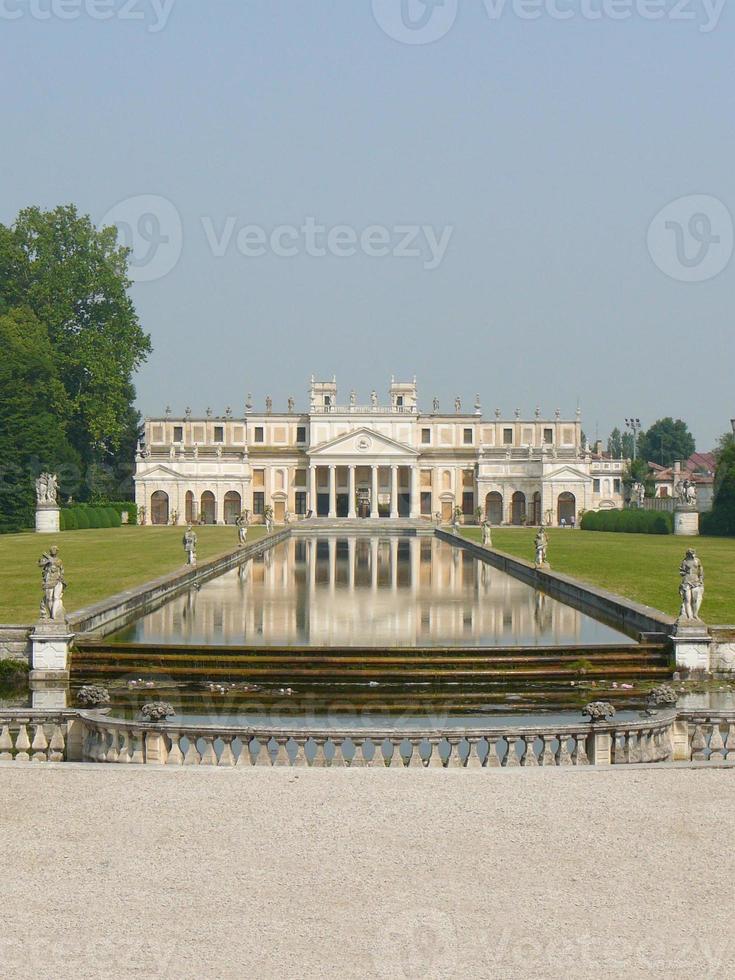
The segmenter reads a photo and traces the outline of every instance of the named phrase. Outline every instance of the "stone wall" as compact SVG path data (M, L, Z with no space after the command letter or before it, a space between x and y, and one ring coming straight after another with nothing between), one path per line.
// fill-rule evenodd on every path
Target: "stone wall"
M0 660L11 659L18 659L30 662L31 646L29 636L32 626L9 625L11 626L0 626Z

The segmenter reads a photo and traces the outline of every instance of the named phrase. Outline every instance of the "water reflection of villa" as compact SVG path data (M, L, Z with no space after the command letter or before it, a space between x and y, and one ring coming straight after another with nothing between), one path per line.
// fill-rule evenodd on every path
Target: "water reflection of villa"
M575 519L582 510L622 506L621 480L624 461L609 458L598 445L594 451L583 440L580 416L543 418L539 409L526 418L518 410L508 419L497 409L492 419L484 418L479 399L468 413L457 399L452 412L442 412L435 398L431 412L419 409L416 382L390 382L387 404L381 405L376 392L361 406L354 391L344 406L338 403L336 381L311 381L309 411L296 412L292 398L287 412L274 412L269 398L265 413L255 412L249 402L241 418L228 409L222 417L195 417L188 408L182 417L166 416L145 421L145 439L136 459L136 500L147 523L166 524L176 515L178 522L233 523L244 508L257 518L272 506L276 523L281 523L287 514L337 518L431 518L438 513L446 523L457 506L469 518L479 509L494 524L557 524Z
M436 538L364 536L292 537L244 566L168 603L137 622L125 636L127 640L239 645L487 646L628 642L619 633Z

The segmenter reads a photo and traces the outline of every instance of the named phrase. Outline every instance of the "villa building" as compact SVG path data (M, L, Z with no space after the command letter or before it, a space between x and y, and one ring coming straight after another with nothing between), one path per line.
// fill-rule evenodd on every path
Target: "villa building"
M298 413L291 398L286 412L274 412L269 397L264 414L255 412L249 398L244 417L235 417L229 408L222 417L194 417L189 409L178 419L168 409L162 418L146 419L144 441L136 455L136 500L146 523L232 523L243 510L258 519L270 505L276 523L301 517L388 518L401 517L450 520L457 506L469 521L479 512L494 524L570 524L584 510L623 506L622 477L624 462L593 451L582 440L580 413L566 420L557 409L552 419L543 419L538 408L531 418L522 418L519 410L508 420L496 409L492 419L484 419L478 397L471 413L464 411L458 397L452 413L441 412L435 398L431 412L419 409L416 382L391 382L386 405L373 390L368 404L359 405L354 391L343 405L338 402L336 381L311 380L309 412Z

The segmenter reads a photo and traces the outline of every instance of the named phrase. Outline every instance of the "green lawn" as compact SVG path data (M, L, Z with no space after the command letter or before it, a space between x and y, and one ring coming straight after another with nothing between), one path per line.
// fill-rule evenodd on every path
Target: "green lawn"
M705 596L701 615L710 624L735 624L735 539L704 537L690 539L668 535L650 535L550 529L548 557L551 569L585 580L610 591L654 607L671 615L679 615L678 568L687 548L693 546L705 567ZM535 529L492 528L493 546L499 550L533 562ZM461 533L475 542L481 540L480 528L465 528Z
M53 535L41 535L34 533L0 535L0 624L31 623L37 619L41 593L41 578L37 560L52 544L58 544L68 586L64 600L67 611L71 612L130 587L143 583L185 565L185 555L182 543L184 527L136 527L73 531ZM233 527L197 527L199 561L237 548L237 530ZM264 527L249 528L248 542L264 534Z

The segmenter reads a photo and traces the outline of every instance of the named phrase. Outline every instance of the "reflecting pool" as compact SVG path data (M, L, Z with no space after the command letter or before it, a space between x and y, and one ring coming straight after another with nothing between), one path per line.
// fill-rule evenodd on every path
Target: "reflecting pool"
M293 536L240 567L171 600L108 639L138 643L281 647L286 646L465 647L636 644L630 637L474 558L470 552L433 537L335 535Z

